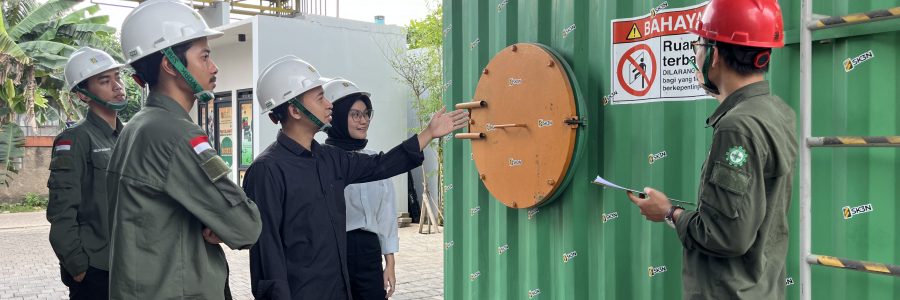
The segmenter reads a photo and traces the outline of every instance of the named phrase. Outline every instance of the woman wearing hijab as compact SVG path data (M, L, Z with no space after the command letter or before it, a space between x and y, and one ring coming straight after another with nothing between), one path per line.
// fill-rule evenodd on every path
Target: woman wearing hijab
M345 188L347 245L347 264L352 298L357 300L378 299L385 299L391 296L395 290L396 285L394 253L398 251L399 246L397 216L394 187L390 179L350 185ZM352 82L342 79L337 79L324 85L326 98L333 101L332 126L327 132L328 137L324 143L346 150L371 155L379 153L365 148L367 141L367 132L374 112L369 93L361 90ZM385 262L382 270L382 255Z

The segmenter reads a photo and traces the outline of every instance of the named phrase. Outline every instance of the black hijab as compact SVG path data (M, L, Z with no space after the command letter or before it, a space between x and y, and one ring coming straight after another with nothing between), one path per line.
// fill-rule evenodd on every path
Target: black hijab
M349 151L355 151L364 149L367 143L367 139L355 139L350 136L348 128L348 121L351 108L357 101L362 101L365 105L367 109L372 109L372 105L370 99L366 96L359 93L354 93L344 97L333 103L331 128L326 131L328 137L324 143Z

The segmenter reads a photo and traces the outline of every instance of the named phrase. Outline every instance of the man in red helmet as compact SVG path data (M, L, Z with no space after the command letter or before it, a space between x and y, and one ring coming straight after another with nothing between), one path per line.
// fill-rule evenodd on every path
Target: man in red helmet
M798 148L794 111L770 91L769 84L764 78L769 66L771 48L783 47L783 25L780 8L775 0L712 0L706 8L700 25L692 31L700 36L695 47L697 77L704 89L721 103L706 121L707 127L713 127L713 141L707 159L702 168L697 211L691 211L672 205L664 193L646 187L647 200L630 193L629 198L637 205L648 220L658 222L663 221L676 230L684 248L683 299L784 299L785 262L788 245L788 213L791 197L792 171Z

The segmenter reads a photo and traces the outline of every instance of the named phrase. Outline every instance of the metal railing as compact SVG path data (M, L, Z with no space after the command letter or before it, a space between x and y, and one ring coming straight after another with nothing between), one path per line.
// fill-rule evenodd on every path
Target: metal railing
M245 15L257 15L261 14L274 15L291 15L297 13L307 15L328 15L329 0L180 0L184 3L198 9L203 8L217 2L226 2L231 6L230 13ZM336 0L336 16L339 17L340 7L340 0ZM98 2L99 4L116 6L115 4L103 2ZM142 2L145 0L121 0L132 2Z
M812 239L812 209L811 204L812 182L811 148L816 147L900 147L900 137L894 136L868 137L813 137L811 133L812 121L812 31L831 28L838 26L849 26L892 19L900 15L900 7L838 17L830 17L814 19L812 12L812 0L801 0L800 53L800 101L799 105L801 121L802 144L799 150L800 168L800 238L800 266L801 299L808 300L812 299L811 274L811 265L814 264L843 269L898 276L900 269L894 265L868 262L818 255L811 253Z

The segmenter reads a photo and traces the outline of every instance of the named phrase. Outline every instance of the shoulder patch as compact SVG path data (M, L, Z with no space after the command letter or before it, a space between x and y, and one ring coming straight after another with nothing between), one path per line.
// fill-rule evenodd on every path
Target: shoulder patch
M195 152L198 155L204 151L212 149L207 136L203 135L199 136L197 136L191 139L190 142L191 146Z
M59 139L54 145L54 151L56 152L63 151L67 151L71 150L72 143L72 139Z
M209 179L214 182L222 178L227 175L230 169L223 159L222 161L220 156L214 155L201 164L201 167Z
M49 170L54 171L64 171L72 169L74 165L72 157L67 155L63 155L61 156L57 156L52 158L50 163Z
M725 155L725 159L728 164L735 167L743 167L746 163L748 159L748 155L745 149L741 146L734 146L727 151Z

